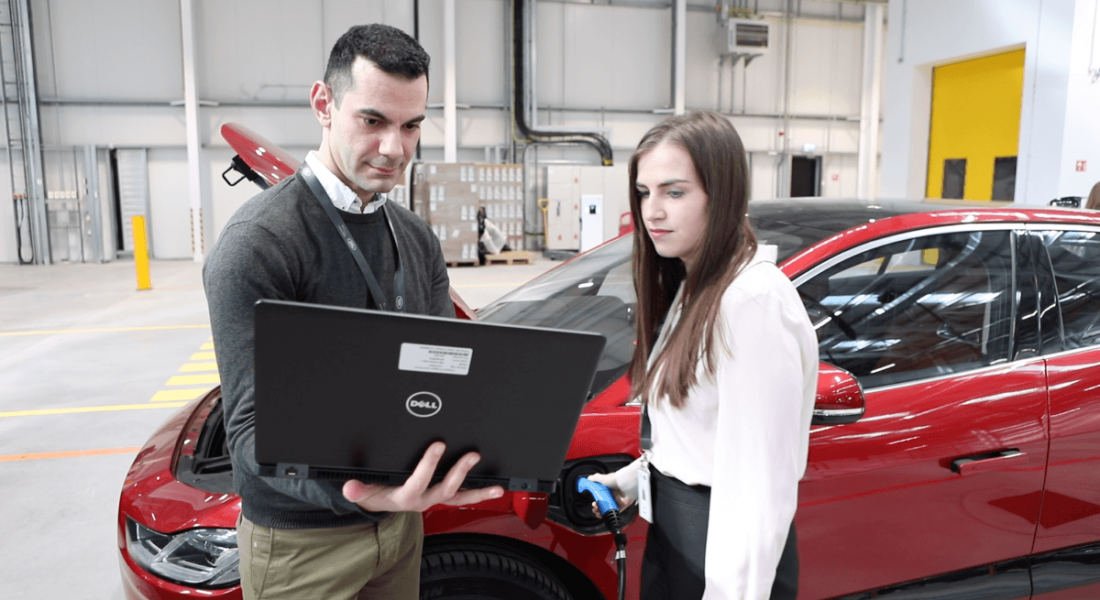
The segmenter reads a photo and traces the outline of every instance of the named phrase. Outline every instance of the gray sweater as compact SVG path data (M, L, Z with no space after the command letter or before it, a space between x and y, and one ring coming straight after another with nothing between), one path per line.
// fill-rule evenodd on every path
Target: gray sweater
M386 513L368 513L342 497L340 481L306 481L260 477L255 459L254 424L254 303L263 298L373 309L363 276L346 245L298 173L244 203L227 224L204 265L203 276L222 387L222 399L236 490L241 497L243 515L257 525L282 529L334 527L381 520ZM400 248L406 276L406 312L454 317L454 310L448 293L449 281L439 242L426 223L408 210L389 202L385 206ZM394 247L382 213L354 214L341 211L341 215L365 256L389 301L393 306ZM302 398L305 407L311 399Z

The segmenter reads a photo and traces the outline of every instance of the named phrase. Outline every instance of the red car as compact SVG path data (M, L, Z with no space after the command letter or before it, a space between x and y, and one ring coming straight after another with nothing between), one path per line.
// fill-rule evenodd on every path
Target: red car
M902 202L802 199L750 202L750 216L761 242L778 246L781 268L796 284L817 330L822 366L818 403L797 516L802 598L983 599L1035 598L1045 600L1100 598L1100 212L953 202ZM630 273L631 240L623 236L557 267L477 312L480 320L601 332L608 343L555 492L548 497L509 493L499 500L462 508L438 507L426 513L421 593L423 598L616 598L617 586L613 541L571 485L579 475L621 467L637 455L638 406L629 402L625 372L633 350L634 295ZM239 597L235 529L240 502L233 492L218 389L177 412L155 433L137 457L122 489L118 519L120 566L127 598ZM646 523L634 517L628 526L628 597L636 598ZM261 156L275 158L284 176L297 164L267 145ZM476 318L456 297L459 315Z

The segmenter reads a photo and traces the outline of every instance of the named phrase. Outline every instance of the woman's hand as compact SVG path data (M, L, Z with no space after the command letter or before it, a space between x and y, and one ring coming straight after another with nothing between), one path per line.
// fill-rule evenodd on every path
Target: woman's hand
M615 473L596 473L586 476L589 480L606 486L612 493L619 507L620 511L623 511L634 503L635 499L625 496L619 488L617 482ZM594 501L592 505L593 514L597 517L603 517L599 513L596 503Z

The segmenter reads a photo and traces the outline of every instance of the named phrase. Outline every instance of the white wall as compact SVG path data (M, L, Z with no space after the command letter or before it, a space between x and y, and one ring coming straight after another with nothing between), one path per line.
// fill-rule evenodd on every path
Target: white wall
M1100 90L1087 82L1088 51L1093 37L1094 0L935 0L907 1L891 0L889 10L890 25L887 45L886 97L882 147L881 194L888 197L922 197L925 193L932 70L935 66L1021 47L1026 48L1016 186L1016 202L1041 205L1060 195L1079 195L1088 175L1072 174L1073 161L1093 157L1092 178L1100 172L1098 163L1096 107L1100 105Z
M1068 83L1066 97L1066 132L1058 165L1059 180L1057 196L1087 196L1093 185L1100 181L1100 94L1100 79L1094 79L1093 75L1100 75L1100 43L1093 37L1100 34L1100 4L1087 0L1077 0L1073 28L1071 54L1068 69ZM1086 161L1086 170L1082 172L1075 171L1076 161ZM1088 73L1090 68L1094 70L1093 74Z
M44 141L52 146L148 147L154 253L159 258L191 257L184 109L170 104L184 98L179 0L31 0ZM753 0L772 24L776 38L771 52L748 65L720 66L715 41L718 27L711 0L693 0L687 16L686 102L689 109L716 109L730 114L752 156L753 198L775 196L782 171L779 154L787 140L793 153L812 141L824 158L822 191L828 195L855 195L861 89L863 6L857 3L801 1L791 28L791 90L785 90L787 21L779 16L786 0ZM226 122L243 123L300 159L320 141L319 127L308 109L308 87L322 75L330 48L351 23L382 22L413 32L414 0L195 0L198 98L219 104L199 107L201 182L206 252L234 210L257 190L246 182L232 189L220 179L233 154L217 131ZM634 0L627 5L554 0L537 1L537 127L565 127L602 132L613 143L616 164L625 164L640 137L664 116L653 111L670 107L671 13L666 0ZM484 161L487 148L507 150L513 145L510 117L503 108L510 103L510 0L457 0L458 161ZM433 58L428 116L422 130L423 160L443 159L443 0L419 0L420 41ZM596 165L598 157L590 147L540 147L536 155L547 160ZM0 202L0 262L15 261L11 209ZM784 132L784 98L792 118Z

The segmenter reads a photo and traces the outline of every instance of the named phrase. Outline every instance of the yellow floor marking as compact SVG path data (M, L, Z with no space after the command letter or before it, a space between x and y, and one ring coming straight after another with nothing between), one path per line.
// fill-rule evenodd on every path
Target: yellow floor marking
M50 330L10 332L0 332L0 336L15 336L46 335L84 333L128 332L133 331L148 331L167 330L186 329L209 328L209 324L201 324L198 325L156 326L134 327L106 328L84 329Z
M209 391L210 387L202 388L189 388L170 390L163 390L159 391L151 398L150 402L168 402L189 401L199 397Z
M163 386L176 389L163 389L155 393L150 399L150 403L160 403L184 400L193 400L208 391L212 386L220 384L220 379L217 369L211 338L201 346L202 351L194 353L190 358L190 362L184 364L179 368L179 373L196 373L189 375L174 375Z
M0 455L0 462L5 462L60 458L125 454L135 454L140 450L140 446L131 448L118 448L86 450L58 452L32 453L8 455Z
M192 372L213 371L217 371L217 366L216 362L210 361L200 362L187 363L182 366L179 371L182 372Z
M115 405L111 406L83 407L76 407L52 409L41 409L18 411L4 412L0 412L0 418L9 417L34 416L47 415L98 412L151 409L168 408L177 408L185 405L185 402L178 402L170 403L163 402L156 404Z
M165 385L170 386L200 385L204 384L215 385L220 384L220 376L216 373L211 374L193 375L179 375L171 377Z

